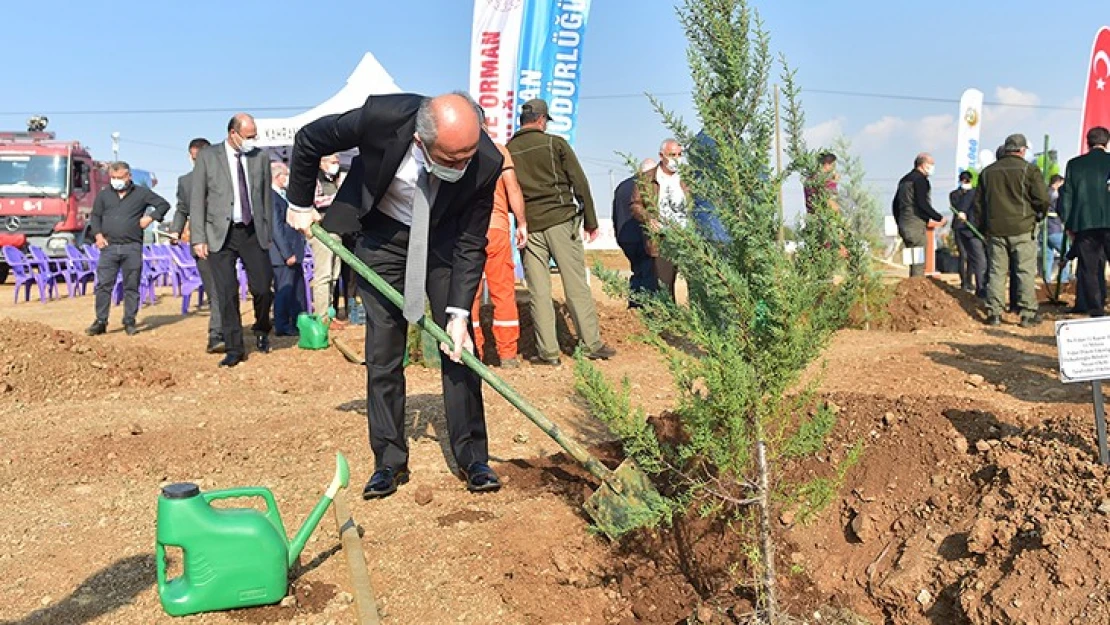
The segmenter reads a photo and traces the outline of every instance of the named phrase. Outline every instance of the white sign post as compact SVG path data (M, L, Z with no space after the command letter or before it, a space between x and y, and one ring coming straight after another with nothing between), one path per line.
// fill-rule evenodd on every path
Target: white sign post
M1110 465L1110 452L1107 445L1107 431L1104 402L1101 386L1101 380L1110 378L1110 317L1057 321L1055 327L1059 361L1059 374L1062 382L1067 383L1090 381L1092 384L1100 462L1104 465Z

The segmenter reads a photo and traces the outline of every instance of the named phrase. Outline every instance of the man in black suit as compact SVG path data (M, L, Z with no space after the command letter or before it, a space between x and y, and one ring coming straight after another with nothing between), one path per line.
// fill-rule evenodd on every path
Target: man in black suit
M208 298L210 311L209 315L207 353L222 353L225 348L223 338L218 296L208 259L197 258L194 250L194 256L205 294ZM189 206L193 174L192 170L178 178L176 207L170 230L170 235L176 239L188 234L186 228L189 215ZM189 142L188 149L191 163L195 165L198 153L211 144L206 138L195 138ZM188 242L188 235L183 239Z
M614 192L612 215L617 242L629 262L632 273L629 284L631 293L644 292L654 292L658 290L658 278L655 271L654 260L647 252L645 246L645 236L642 224L633 218L631 210L632 199L638 176L632 176L619 183ZM641 162L639 172L643 173L656 167L657 162L649 157ZM633 297L629 299L629 308L635 308L639 306Z
M354 206L336 201L327 212L324 228L332 233L360 232L355 254L405 295L404 310L398 310L361 278L359 286L367 314L366 340L368 419L376 469L362 492L365 499L389 496L408 478L408 450L404 427L405 384L403 362L408 324L422 317L426 293L435 323L445 327L455 346L441 366L446 412L453 455L471 492L498 490L501 481L488 464L487 437L479 377L459 362L463 349L473 351L469 314L486 261L486 235L503 158L480 126L474 102L463 92L429 98L413 94L370 96L361 108L317 120L298 131L292 152L288 220L293 227L307 233L320 216L312 209L315 175L321 156L359 147L362 171L361 201Z
M235 261L240 260L247 274L249 290L254 303L256 348L262 353L270 352L271 308L273 297L272 284L273 278L268 251L271 241L272 198L270 157L256 146L257 128L252 116L240 112L229 120L227 140L201 150L195 163L190 198L190 236L194 251L199 258L208 259L217 288L226 353L218 366L233 367L246 359L239 301L239 284Z
M307 305L302 264L304 258L306 242L303 235L289 226L286 222L288 203L285 198L289 172L285 163L275 162L271 164L273 179L273 212L272 238L269 254L274 277L273 325L276 336L298 336L296 321L299 314L306 311Z

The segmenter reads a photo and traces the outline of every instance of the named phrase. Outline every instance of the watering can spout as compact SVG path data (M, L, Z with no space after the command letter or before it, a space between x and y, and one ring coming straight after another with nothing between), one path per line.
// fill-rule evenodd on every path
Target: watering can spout
M340 489L347 487L350 475L348 462L342 453L336 453L336 470L332 480L324 495L311 512L290 543L288 555L288 564L290 568L296 562L304 548L309 537L315 529L329 506Z

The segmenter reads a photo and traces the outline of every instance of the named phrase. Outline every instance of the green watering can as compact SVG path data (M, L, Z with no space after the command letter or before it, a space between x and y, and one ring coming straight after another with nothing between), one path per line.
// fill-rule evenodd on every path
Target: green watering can
M302 349L315 350L325 349L329 346L328 335L328 330L331 321L337 313L333 307L329 307L323 320L317 315L311 315L307 313L302 313L298 315L296 323L299 335L298 347Z
M265 487L236 488L202 493L197 485L190 483L175 483L163 488L157 504L156 553L157 585L161 603L167 615L176 616L278 603L286 596L291 568L338 491L349 484L349 467L344 455L336 453L337 468L332 482L292 540L288 539L272 493ZM215 500L256 497L265 500L266 512L251 508L218 508L211 505ZM179 547L183 553L182 574L172 579L166 579L165 547Z

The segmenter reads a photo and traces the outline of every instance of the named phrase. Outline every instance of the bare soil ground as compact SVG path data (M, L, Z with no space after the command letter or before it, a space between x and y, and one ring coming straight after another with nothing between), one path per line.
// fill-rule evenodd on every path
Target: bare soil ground
M737 622L751 609L736 532L693 519L613 545L592 533L580 505L596 484L547 438L494 393L486 391L493 463L507 484L497 495L471 496L450 472L438 372L413 366L408 371L412 482L386 501L364 502L356 496L372 465L366 438L364 370L332 351L302 351L289 338L231 371L216 369L217 356L203 354L206 312L181 317L179 301L169 296L140 312L141 334L129 338L120 330L116 308L109 334L92 340L80 333L91 320L92 297L11 305L11 286L0 286L0 476L5 501L0 511L0 622L7 624L100 623L354 623L349 582L330 513L309 543L296 570L293 604L171 619L158 606L153 549L156 500L161 484L192 480L207 490L259 484L273 489L291 534L305 517L331 477L336 449L348 455L354 472L348 498L361 529L372 578L386 623L624 623ZM798 618L812 622L929 623L1110 623L1110 472L1097 464L1089 386L1058 383L1051 322L1026 331L1012 318L995 330L968 320L973 303L951 289L928 281L907 281L890 307L891 331L842 331L812 375L821 377L822 396L839 408L839 423L825 451L786 469L793 477L828 473L852 443L865 440L865 453L831 506L806 526L785 509L777 516L783 546L779 558L784 599ZM613 379L628 375L638 400L651 415L664 412L675 398L669 376L653 350L636 342L637 318L595 286L605 337L620 353L602 367ZM574 393L571 366L556 369L531 367L499 372L537 406L608 460L620 452ZM342 330L346 341L361 346L361 328Z

